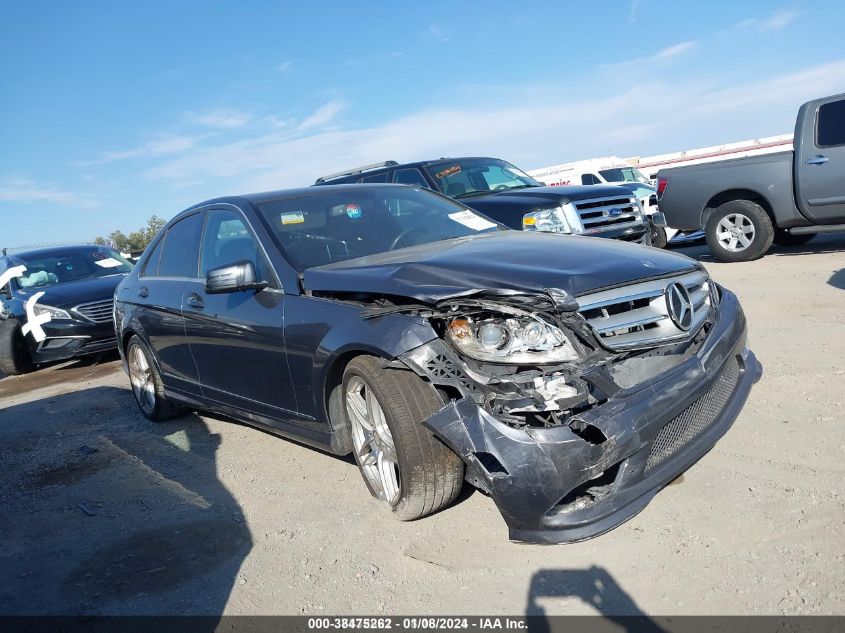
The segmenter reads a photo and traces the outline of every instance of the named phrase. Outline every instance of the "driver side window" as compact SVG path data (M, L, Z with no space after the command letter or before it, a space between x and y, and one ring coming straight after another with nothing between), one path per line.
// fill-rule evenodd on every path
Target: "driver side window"
M269 267L254 238L247 228L243 219L237 212L226 210L212 210L208 212L203 235L201 254L201 273L204 278L209 270L232 264L239 261L251 261L255 267L257 278L263 281L271 282L273 277L270 273Z

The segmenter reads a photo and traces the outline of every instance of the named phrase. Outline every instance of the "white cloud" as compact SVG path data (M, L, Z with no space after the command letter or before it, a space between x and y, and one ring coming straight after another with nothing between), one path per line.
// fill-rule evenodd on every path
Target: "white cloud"
M239 111L222 108L217 108L198 112L187 113L185 118L189 123L206 127L220 129L229 129L241 127L250 122L251 116L245 113Z
M761 21L758 26L759 30L764 31L777 31L783 29L794 21L799 15L797 11L781 9L775 12L768 18Z
M278 70L283 73L288 71L292 68L293 62L289 60L283 62L278 66Z
M86 167L106 164L122 160L152 158L181 153L192 148L200 141L209 136L183 136L164 134L160 134L152 140L138 147L126 150L104 152L99 158L90 160L72 161L72 165L78 167Z
M788 132L801 101L838 91L845 82L845 59L797 73L731 86L721 86L712 82L688 80L683 86L657 79L617 93L610 99L576 99L547 87L545 98L481 109L475 104L466 107L428 109L369 128L349 129L313 129L313 133L303 135L303 124L291 131L279 130L233 142L202 147L149 169L144 176L168 182L203 180L208 184L196 193L207 196L308 185L318 176L354 166L389 159L408 161L447 155L497 155L527 169L576 159L612 154L625 156L675 150ZM308 119L323 125L333 121L337 105L327 104Z
M34 180L25 178L8 178L0 183L0 202L32 203L45 202L67 206L73 206L86 208L98 206L98 201L91 196L70 191L59 189L48 183L39 183Z
M329 102L320 107L313 113L307 117L297 126L296 130L300 132L323 126L331 122L345 107L344 102L336 99Z
M426 29L427 34L437 40L444 43L450 41L450 37L438 26L433 24Z
M649 56L641 57L619 62L604 64L599 67L604 68L617 68L635 65L644 65L657 62L667 62L682 55L695 48L699 44L695 41L686 41L662 49L656 53Z
M769 16L765 18L753 18L745 19L732 25L718 33L719 36L729 35L738 31L749 29L753 29L762 32L773 32L782 30L791 24L799 17L800 13L796 11L787 9L778 9Z

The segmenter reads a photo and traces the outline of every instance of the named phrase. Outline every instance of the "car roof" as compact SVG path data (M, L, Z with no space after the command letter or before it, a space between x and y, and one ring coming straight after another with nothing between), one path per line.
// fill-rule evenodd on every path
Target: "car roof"
M317 187L313 186L236 195L216 198L199 203L185 210L185 212L216 204L233 204L237 206L243 206L247 204L258 205L268 202L286 199L305 197L324 196L330 192L347 191L359 192L363 189L394 188L399 187L408 187L409 185L389 183L368 183L358 184L345 183L341 184L329 185Z
M341 181L356 180L368 176L385 172L391 170L420 167L424 167L461 160L500 160L507 162L502 159L486 156L461 156L457 157L442 157L435 159L423 160L404 163L391 164L373 168L362 172L358 172L350 174L341 174L323 181L319 184Z
M107 248L111 249L112 247L108 245L88 244L78 244L80 245L61 246L42 248L34 248L30 250L19 250L15 249L15 252L7 253L6 259L13 260L19 257L46 257L74 251L88 250L92 248Z

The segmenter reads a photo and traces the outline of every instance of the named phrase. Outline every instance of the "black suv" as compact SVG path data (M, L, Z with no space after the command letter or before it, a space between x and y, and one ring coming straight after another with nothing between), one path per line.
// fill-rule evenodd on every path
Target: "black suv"
M612 185L573 186L546 186L507 162L496 158L466 157L433 160L402 164L391 161L360 167L317 179L315 185L351 183L398 183L425 187L455 199L512 229L586 235L618 239L651 245L651 227L636 196L628 188Z
M400 520L419 518L451 504L466 480L492 496L516 540L552 542L579 540L605 532L640 511L657 491L706 453L733 423L761 369L746 345L746 322L735 295L712 282L700 264L684 256L617 241L580 237L562 238L556 235L508 230L458 202L419 187L389 185L315 187L217 199L190 208L172 219L116 291L116 331L134 395L144 415L159 422L186 408L218 412L338 454L353 453L369 491Z
M112 349L116 346L113 321L113 297L116 286L132 268L132 264L110 247L90 245L33 250L0 256L0 372L10 375L23 373L39 363L68 359Z

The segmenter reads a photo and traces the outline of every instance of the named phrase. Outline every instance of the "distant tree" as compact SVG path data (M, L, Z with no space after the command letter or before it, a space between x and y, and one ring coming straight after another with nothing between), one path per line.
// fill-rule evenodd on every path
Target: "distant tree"
M146 226L135 231L130 232L128 235L119 230L115 230L105 238L99 236L93 241L97 244L111 244L118 250L122 252L130 252L143 250L153 239L166 223L166 220L156 215L152 215L147 221Z

